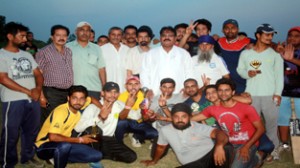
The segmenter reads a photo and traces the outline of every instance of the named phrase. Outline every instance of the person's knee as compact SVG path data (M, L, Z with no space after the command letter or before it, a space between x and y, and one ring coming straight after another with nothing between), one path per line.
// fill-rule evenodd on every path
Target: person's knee
M89 158L86 159L89 160L91 162L97 162L101 160L103 156L103 154L99 151L94 150L94 152L92 152L85 156Z
M117 128L127 128L129 123L127 119L123 120L119 120L117 124Z
M129 153L128 154L125 161L126 163L130 163L134 162L137 158L137 154L133 151Z
M55 155L58 154L60 155L65 154L69 154L70 151L72 146L70 143L66 142L61 142L63 143L60 143L57 147L55 151Z
M145 133L145 137L149 139L153 139L158 137L158 133L157 130L153 129L154 130L147 130Z

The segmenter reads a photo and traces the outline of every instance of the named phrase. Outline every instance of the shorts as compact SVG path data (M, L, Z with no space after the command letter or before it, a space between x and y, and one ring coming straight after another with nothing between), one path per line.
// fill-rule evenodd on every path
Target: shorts
M278 125L279 126L289 126L289 121L292 113L291 108L290 97L288 97L282 96L281 102L279 110ZM294 98L295 109L297 118L300 118L300 98Z

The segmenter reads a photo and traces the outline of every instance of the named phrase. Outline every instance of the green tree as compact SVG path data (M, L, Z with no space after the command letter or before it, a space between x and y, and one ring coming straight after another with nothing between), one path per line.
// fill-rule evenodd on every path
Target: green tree
M76 38L75 34L71 33L73 34L70 34L68 38L68 42L72 42L72 41L76 40Z

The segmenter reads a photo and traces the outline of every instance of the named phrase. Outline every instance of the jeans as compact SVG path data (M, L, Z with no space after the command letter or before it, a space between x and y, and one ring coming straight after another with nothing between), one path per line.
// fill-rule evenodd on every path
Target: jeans
M234 168L253 168L258 162L258 157L256 156L256 152L257 150L255 145L252 145L249 149L249 157L250 159L246 162L242 162L244 161L240 158L239 157L239 152L238 154L239 149L243 147L245 145L241 144L233 144L234 148L234 150L235 156L231 167Z
M153 129L152 125L146 122L143 122L139 123L135 120L126 119L124 120L119 120L117 126L115 133L116 138L118 141L118 142L122 143L123 141L124 134L128 132L132 132L136 134L140 134L143 138L148 139L153 139L158 137L158 132L154 127Z
M54 167L57 168L65 168L68 162L77 163L99 162L102 158L102 154L100 151L96 150L85 144L81 144L64 142L46 142L36 149L37 155L40 159L47 160L53 158L54 158Z

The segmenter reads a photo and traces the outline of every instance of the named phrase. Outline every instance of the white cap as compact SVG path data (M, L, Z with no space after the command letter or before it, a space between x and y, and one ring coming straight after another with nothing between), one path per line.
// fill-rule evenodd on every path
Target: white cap
M91 24L85 21L81 21L83 22L79 22L76 27L79 28L85 26L89 26L92 30L92 28Z

